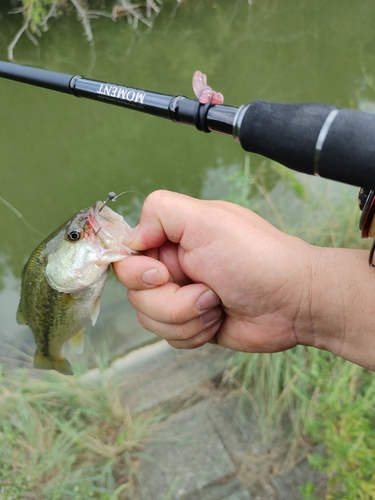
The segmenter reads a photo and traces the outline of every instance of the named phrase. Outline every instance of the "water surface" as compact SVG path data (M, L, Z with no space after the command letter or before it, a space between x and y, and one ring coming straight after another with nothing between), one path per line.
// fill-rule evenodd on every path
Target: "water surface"
M252 7L246 0L186 1L179 3L168 0L151 29L141 25L135 30L125 21L115 23L106 18L92 20L94 42L89 44L75 15L65 19L51 20L36 48L27 37L22 37L14 51L15 62L169 94L181 94L193 97L190 78L196 69L205 72L213 88L224 93L225 103L237 106L258 99L287 102L311 101L363 109L370 109L374 103L375 21L375 4L369 0L355 3L347 0L331 1L253 0ZM10 203L41 233L48 234L77 210L105 197L108 191L136 190L145 196L156 188L170 189L198 197L213 198L225 196L228 189L224 173L243 167L245 155L238 144L230 138L214 134L198 133L195 129L131 111L5 80L0 80L0 133L1 169L0 196ZM0 337L18 348L24 341L32 345L32 337L27 327L17 325L15 320L22 267L42 237L0 202L1 237L0 242ZM112 276L106 288L100 320L94 330L89 329L91 339L113 338L113 345L120 348L150 337L138 327L134 314L127 303L125 291ZM0 59L7 60L7 46L21 25L21 17L7 15L9 9L2 3L0 7ZM119 199L116 207L132 223L137 222L143 198L140 194L128 194ZM3 342L0 346L0 355L9 360L12 355ZM251 165L255 170L261 159L252 154Z

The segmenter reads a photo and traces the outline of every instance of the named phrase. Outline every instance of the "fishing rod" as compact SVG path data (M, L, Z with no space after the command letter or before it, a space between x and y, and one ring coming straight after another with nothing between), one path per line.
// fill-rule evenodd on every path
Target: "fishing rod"
M211 100L204 105L196 99L191 99L181 95L167 95L121 85L88 79L78 75L72 75L0 61L0 77L118 106L171 120L175 122L195 126L201 133L215 132L234 137L245 151L256 153L276 161L293 170L307 174L316 175L362 188L359 195L359 204L362 211L360 226L363 237L375 237L375 115L368 113L317 103L276 103L259 100L238 107L221 104L213 105Z
M78 75L72 75L0 61L0 77L114 105L194 126L201 132L215 132L234 137L245 151L256 153L276 161L296 171L319 176L360 187L375 188L375 115L348 109L341 109L328 105L312 103L275 103L259 100L238 107L225 105L200 104L198 100L179 95L173 96L85 78Z

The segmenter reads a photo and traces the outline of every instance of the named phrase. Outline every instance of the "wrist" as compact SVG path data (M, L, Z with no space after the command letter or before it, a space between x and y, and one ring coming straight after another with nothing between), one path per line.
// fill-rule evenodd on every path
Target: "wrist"
M375 269L368 266L368 252L360 250L331 248L309 247L311 267L309 287L310 291L308 319L309 327L304 340L308 339L308 345L329 351L345 359L375 371Z

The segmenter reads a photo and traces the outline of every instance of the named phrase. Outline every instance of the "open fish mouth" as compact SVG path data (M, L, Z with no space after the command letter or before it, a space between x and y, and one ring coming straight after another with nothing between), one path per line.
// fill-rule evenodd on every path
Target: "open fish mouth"
M131 227L123 218L121 215L115 212L102 202L98 201L94 206L94 209L89 221L92 229L90 237L96 239L96 243L102 247L102 253L107 255L108 258L109 253L118 255L117 259L110 261L120 260L122 255L126 256L137 252L124 245L123 241L130 231Z

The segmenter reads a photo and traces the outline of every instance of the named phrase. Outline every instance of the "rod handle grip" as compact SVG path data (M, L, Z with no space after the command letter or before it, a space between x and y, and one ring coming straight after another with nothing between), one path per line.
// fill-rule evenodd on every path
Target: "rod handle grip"
M312 103L275 103L258 100L247 107L243 115L237 138L244 150L262 155L278 162L296 171L316 175L337 181L361 187L375 188L375 115L349 109L339 109L328 105Z

